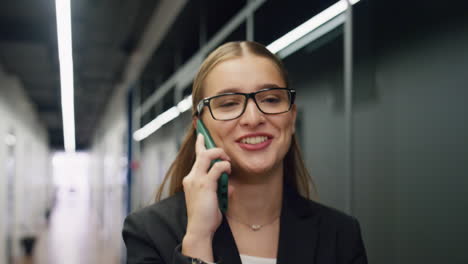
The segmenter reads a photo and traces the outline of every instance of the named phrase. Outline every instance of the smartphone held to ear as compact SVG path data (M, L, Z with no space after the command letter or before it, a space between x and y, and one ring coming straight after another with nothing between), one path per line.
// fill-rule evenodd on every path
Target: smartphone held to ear
M218 180L218 186L217 191L218 201L219 207L222 213L226 213L228 206L228 175L224 171ZM202 134L204 136L205 142L205 147L208 149L215 148L216 146L208 131L201 120L202 119L198 119L197 122L197 132ZM211 164L211 167L215 162L222 161L219 159L215 159Z

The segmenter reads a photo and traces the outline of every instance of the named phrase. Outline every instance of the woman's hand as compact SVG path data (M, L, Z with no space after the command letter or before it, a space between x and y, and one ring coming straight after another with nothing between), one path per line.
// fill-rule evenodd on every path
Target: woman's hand
M182 254L203 259L206 261L212 261L212 253L211 244L213 236L222 221L222 215L218 207L217 188L218 179L223 172L230 174L231 170L230 159L222 148L205 149L203 134L198 134L196 144L196 159L191 171L183 180L183 186L185 195L188 219L187 230L182 247ZM223 161L216 162L210 169L210 163L216 159L220 159Z

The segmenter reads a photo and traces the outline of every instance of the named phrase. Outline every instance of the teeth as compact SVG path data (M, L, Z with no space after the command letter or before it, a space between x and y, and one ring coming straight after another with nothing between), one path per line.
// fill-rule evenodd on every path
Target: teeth
M243 138L241 141L241 143L248 144L258 144L263 142L267 140L268 138L265 136L256 136L258 137L253 137Z

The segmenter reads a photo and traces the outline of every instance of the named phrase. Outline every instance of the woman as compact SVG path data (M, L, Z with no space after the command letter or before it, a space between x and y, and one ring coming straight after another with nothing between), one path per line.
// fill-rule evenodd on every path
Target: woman
M303 163L295 136L296 107L294 103L295 91L289 88L286 72L281 62L263 46L257 43L244 41L227 43L212 52L203 63L194 81L193 88L193 121L175 161L170 168L157 196L160 201L163 187L170 181L169 191L170 197L128 216L124 225L123 235L127 248L128 263L296 263L368 263L358 223L354 218L310 200L311 180ZM228 210L223 215L218 207L217 194L217 180L223 172L229 173L229 191ZM195 131L197 119L202 119L218 148L206 150L204 143L204 138ZM211 161L216 159L223 160L211 166Z

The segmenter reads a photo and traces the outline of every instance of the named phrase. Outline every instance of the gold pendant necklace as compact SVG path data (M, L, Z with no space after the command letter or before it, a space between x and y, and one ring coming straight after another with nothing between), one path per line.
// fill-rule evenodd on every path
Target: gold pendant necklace
M263 228L263 225L251 225L250 227L253 231L257 231L261 229L262 226Z
M260 224L249 224L245 223L233 218L226 215L227 218L234 221L244 225L248 227L253 231L259 231L262 227L267 226L274 223L279 217L279 215L272 220L271 222L264 224L258 225Z

